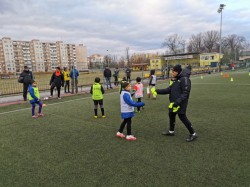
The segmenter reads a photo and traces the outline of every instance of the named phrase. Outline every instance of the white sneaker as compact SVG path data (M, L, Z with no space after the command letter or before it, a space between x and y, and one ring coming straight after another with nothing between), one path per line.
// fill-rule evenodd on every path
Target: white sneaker
M117 131L116 136L121 138L125 138L125 135L122 133L118 132Z
M137 139L137 138L132 135L127 135L126 137L126 141L127 140L133 141Z

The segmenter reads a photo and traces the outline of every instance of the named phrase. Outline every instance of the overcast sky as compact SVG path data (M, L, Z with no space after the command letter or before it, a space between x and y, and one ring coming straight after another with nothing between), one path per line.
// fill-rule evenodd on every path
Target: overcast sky
M162 43L166 37L175 33L188 40L192 34L214 30L219 31L220 25L220 15L217 11L220 4L222 3L226 4L223 14L223 19L222 36L230 34L236 34L250 40L250 0L226 0L222 1L214 0L0 0L0 38L7 36L12 38L12 40L25 40L38 39L44 42L53 42L61 40L66 43L83 44L88 47L88 55L96 53L104 55L108 53L113 54L125 54L125 50L128 46L131 53L136 52L147 52L156 51L161 52L166 49L161 48Z

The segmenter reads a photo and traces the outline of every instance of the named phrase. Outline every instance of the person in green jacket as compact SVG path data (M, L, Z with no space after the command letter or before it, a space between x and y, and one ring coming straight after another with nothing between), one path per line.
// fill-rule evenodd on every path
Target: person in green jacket
M103 88L101 84L100 83L100 79L101 78L97 77L96 76L94 84L91 86L90 93L92 94L92 98L94 103L94 118L98 118L98 111L97 113L98 107L98 103L100 106L102 114L102 118L105 118L106 117L104 113L103 100L104 89Z

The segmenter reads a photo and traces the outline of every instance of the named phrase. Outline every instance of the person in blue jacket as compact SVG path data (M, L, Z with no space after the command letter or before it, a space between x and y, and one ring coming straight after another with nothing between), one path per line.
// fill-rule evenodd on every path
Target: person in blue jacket
M37 86L37 81L36 83L33 79L31 82L31 83L28 88L28 97L29 101L32 106L32 118L36 118L40 116L44 116L44 114L42 114L42 106L43 106L41 101L40 99L40 95L39 90ZM38 115L35 115L35 109L37 103L39 106Z
M124 138L126 137L126 140L132 140L130 141L136 140L136 137L131 134L131 131L132 117L134 117L134 107L141 107L145 105L144 102L137 102L133 101L133 100L130 93L131 87L131 85L127 82L123 82L122 85L122 90L120 94L121 113L121 117L123 120L117 133L116 134L117 137ZM124 135L123 132L124 129L127 124L127 136Z
M72 65L72 68L70 72L71 84L72 92L70 93L74 94L74 90L77 94L78 92L78 80L79 72L74 65L73 67Z

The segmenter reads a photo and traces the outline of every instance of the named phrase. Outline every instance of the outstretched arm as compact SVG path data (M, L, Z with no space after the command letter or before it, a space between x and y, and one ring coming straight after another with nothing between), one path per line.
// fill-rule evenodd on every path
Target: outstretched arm
M132 106L137 107L141 107L145 105L143 102L134 102L131 98L129 94L125 93L123 96L124 101L129 105Z

